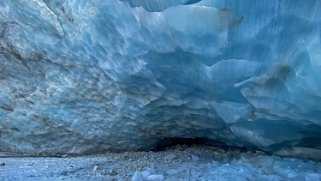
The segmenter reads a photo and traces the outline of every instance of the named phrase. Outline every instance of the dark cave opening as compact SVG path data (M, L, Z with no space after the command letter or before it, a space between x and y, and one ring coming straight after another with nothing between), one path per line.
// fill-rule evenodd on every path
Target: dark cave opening
M188 138L174 137L170 137L168 138L164 138L158 141L158 142L151 151L164 151L168 149L172 148L179 145L188 147L195 146L211 146L216 147L220 149L225 151L232 150L238 150L241 152L251 151L246 148L240 147L230 146L224 143L219 141L206 138L202 137Z

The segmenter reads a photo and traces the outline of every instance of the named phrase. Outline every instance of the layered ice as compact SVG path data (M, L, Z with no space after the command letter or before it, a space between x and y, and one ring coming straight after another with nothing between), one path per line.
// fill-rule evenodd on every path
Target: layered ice
M263 0L259 1L241 0L94 0L20 0L16 1L1 0L0 8L0 151L31 154L44 153L54 154L61 153L88 153L105 151L144 150L153 149L161 140L172 138L204 138L221 142L228 145L261 150L282 155L289 155L321 159L321 0Z

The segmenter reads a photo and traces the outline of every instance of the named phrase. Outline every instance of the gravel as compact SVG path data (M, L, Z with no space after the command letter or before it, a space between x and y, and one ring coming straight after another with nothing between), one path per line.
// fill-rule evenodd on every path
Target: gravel
M179 145L181 146L172 147L164 151L154 152L136 152L114 153L108 153L100 155L90 156L72 157L65 155L59 158L53 157L15 157L0 158L0 181L5 180L21 180L25 181L32 180L104 180L110 181L115 180L144 181L160 181L167 180L171 181L204 180L304 180L321 180L321 163L308 160L302 160L291 158L283 158L276 156L270 156L263 153L245 152L237 149L233 150L226 150L215 147L207 146L189 146Z

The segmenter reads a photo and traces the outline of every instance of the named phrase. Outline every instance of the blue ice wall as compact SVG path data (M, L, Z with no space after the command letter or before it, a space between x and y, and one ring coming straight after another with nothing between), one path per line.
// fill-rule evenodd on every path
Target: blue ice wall
M175 137L188 138L202 137L223 142L229 145L260 149L277 154L321 158L321 0L236 0L75 0L1 0L0 7L0 151L27 153L81 153L108 150L127 150L150 149L162 139Z

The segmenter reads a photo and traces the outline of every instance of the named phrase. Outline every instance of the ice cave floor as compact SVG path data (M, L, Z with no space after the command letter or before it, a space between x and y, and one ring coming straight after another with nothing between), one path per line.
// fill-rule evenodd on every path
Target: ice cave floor
M178 145L167 149L163 151L153 152L106 153L101 155L76 157L72 157L65 155L58 157L9 157L2 154L0 160L0 180L24 180L22 181L35 180L96 180L127 180L131 181L160 180L182 181L197 180L229 180L233 181L242 180L258 180L262 181L267 180L296 180L317 181L321 180L321 162L316 162L309 160L302 160L291 158L283 158L276 156L267 155L260 152L247 152L237 149L226 149L210 146L193 145L195 146Z

